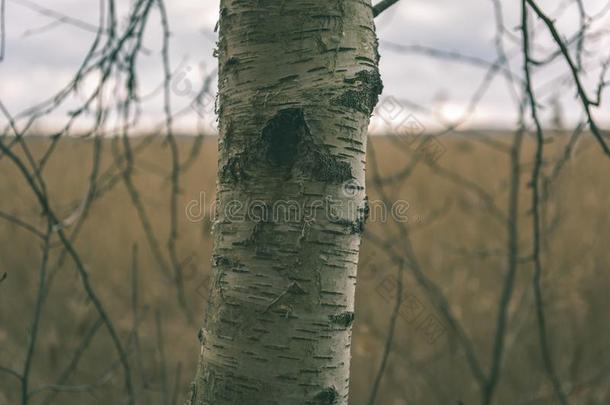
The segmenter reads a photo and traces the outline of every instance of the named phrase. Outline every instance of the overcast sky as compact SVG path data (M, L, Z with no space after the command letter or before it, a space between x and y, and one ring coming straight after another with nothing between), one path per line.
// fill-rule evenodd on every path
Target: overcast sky
M485 76L486 69L449 61L435 59L421 54L398 52L398 46L421 46L456 52L492 62L498 57L494 44L495 28L493 0L402 0L400 4L385 13L376 20L381 47L381 70L385 85L384 100L400 100L406 114L412 114L425 125L434 126L438 119L451 121L459 119ZM69 82L94 38L92 30L68 24L57 24L54 19L37 9L37 5L74 17L95 27L98 19L99 0L6 0L6 46L5 59L0 65L0 99L13 115L52 95ZM166 1L172 29L172 69L185 69L194 84L199 78L198 71L212 72L217 61L212 56L216 35L213 30L217 20L218 0L177 0ZM509 126L515 123L516 111L505 80L497 74L465 127ZM158 14L154 14L146 34L145 45L152 52L142 58L140 72L142 93L155 91L162 79L162 67L160 61L160 33ZM567 116L573 119L579 117L580 111L573 92L546 84L552 79L566 72L564 65L559 61L548 68L537 71L535 81L541 95L546 96L546 101L555 94L561 96L561 103ZM575 32L578 20L577 8L572 4L558 16L558 23L564 34L569 36ZM508 30L517 30L520 16L519 1L502 0ZM590 66L597 66L602 58L608 56L610 45L607 39L590 44L591 55L587 60ZM515 75L521 76L521 61L518 57L516 45L507 41L507 53L514 56L511 68ZM154 117L161 110L161 98L157 97L144 103L144 113ZM584 0L588 13L595 14L608 2L603 0ZM197 116L194 111L178 123L187 131L191 130ZM551 14L559 8L560 0L540 1L543 8ZM175 94L173 101L175 108L188 106L190 99ZM543 47L551 45L540 24L537 39ZM587 78L591 91L600 71L589 69ZM64 111L45 121L50 126L65 119ZM603 122L610 122L610 108L596 113ZM607 15L598 25L609 27L610 19ZM550 107L544 114L546 120L550 115ZM372 126L380 125L377 118Z

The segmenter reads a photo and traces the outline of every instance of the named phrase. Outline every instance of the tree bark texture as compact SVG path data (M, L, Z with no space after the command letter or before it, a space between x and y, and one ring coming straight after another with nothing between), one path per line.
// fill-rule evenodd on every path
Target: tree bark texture
M382 88L378 67L377 43L370 0L221 0L218 49L219 69L219 157L213 261L209 303L204 326L199 335L202 344L197 374L191 388L189 404L347 404L348 398L351 336L359 246L368 208L364 190L366 137L369 120Z

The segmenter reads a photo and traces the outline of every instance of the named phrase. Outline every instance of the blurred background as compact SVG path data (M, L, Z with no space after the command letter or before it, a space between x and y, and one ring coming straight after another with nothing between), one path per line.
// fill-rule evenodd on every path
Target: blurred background
M567 52L563 52L548 26L529 8L531 83L526 80L520 3L503 0L426 1L403 0L376 19L385 89L370 125L367 182L369 199L381 203L408 202L407 221L376 217L367 224L361 253L353 347L351 404L475 404L491 390L495 404L610 404L610 363L609 276L610 198L608 153L604 152L610 120L608 81L610 1L592 0L539 1L535 3L550 18ZM126 374L138 404L183 404L195 369L198 337L207 297L217 162L215 101L218 1L154 1L2 0L3 42L0 66L0 378L0 404L123 404L128 396Z
M504 128L514 126L518 112L500 72L490 79L475 109L469 108L474 92L485 82L488 65L497 62L497 24L495 2L491 0L436 1L411 0L400 2L375 20L380 39L381 71L385 87L384 95L401 99L426 127L437 128L440 121L455 122L467 114L469 119L459 128ZM6 32L5 59L0 66L2 99L11 113L16 114L52 96L70 82L95 38L101 13L98 1L57 0L53 1L6 0ZM214 30L218 19L219 0L185 1L166 3L171 32L171 47L172 71L178 73L195 88L209 75L215 76L216 61L213 55L217 36ZM144 114L149 118L140 123L143 127L157 121L162 109L163 96L158 90L163 81L163 65L158 62L163 33L158 13L153 13L144 33L144 44L137 70ZM581 117L574 91L565 91L571 83L564 61L557 57L550 63L539 68L536 89L542 103L558 102L566 123L575 123ZM584 5L588 16L600 16L586 27L591 34L581 58L586 71L583 80L590 86L596 86L610 42L606 33L610 18L605 12L609 2L602 0L585 0ZM522 54L519 36L520 4L497 0L502 8L505 48L511 71L521 73ZM580 32L581 23L578 2L569 0L555 1L539 1L540 6L556 19L557 26L565 37L572 39ZM543 28L533 32L536 43L535 50L545 55L556 50L551 37ZM38 124L46 130L63 125L64 114L71 108L67 106ZM199 118L194 114L186 114L176 121L176 126L188 133L195 132ZM184 95L186 87L178 85L172 99L176 109L193 101ZM116 12L120 23L125 23L133 2L116 2ZM81 90L81 97L92 91L100 77L86 77ZM460 54L474 63L466 63L458 58L438 57L442 52ZM595 112L604 123L610 122L610 111L606 108ZM553 111L549 108L542 114L550 121ZM531 22L540 29L541 22ZM210 88L213 93L216 87L214 83Z

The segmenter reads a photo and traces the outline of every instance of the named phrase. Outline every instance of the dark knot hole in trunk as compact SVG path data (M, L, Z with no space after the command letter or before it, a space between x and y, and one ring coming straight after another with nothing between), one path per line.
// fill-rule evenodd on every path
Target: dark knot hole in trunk
M303 109L291 108L279 111L267 124L263 130L263 139L267 145L266 158L269 163L274 166L280 166L291 167L296 162L300 142L305 138L309 131L306 124Z

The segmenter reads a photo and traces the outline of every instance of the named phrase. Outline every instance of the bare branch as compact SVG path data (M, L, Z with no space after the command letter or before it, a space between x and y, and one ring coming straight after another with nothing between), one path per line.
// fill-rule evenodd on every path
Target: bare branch
M594 101L591 100L586 93L579 74L579 69L573 60L565 43L555 26L554 22L541 10L534 0L525 0L527 4L531 7L539 18L543 21L561 52L565 60L569 67L580 98L587 116L590 128L605 154L610 156L610 148L606 142L603 135L597 125L592 115L591 106L596 106ZM527 57L527 64L530 63L529 51Z
M6 9L6 0L0 0L0 63L4 60L6 41L5 23L6 21L5 15Z
M556 395L562 405L569 404L553 365L548 345L545 314L541 288L542 263L541 252L540 195L539 186L543 161L544 143L544 135L538 113L538 109L532 82L530 66L530 37L528 25L528 9L526 3L535 5L532 0L522 0L522 16L521 27L523 38L524 64L524 70L526 81L526 92L530 106L532 119L536 128L536 140L535 163L532 170L531 181L530 185L532 189L533 241L533 253L534 270L533 285L538 323L541 352L545 370L552 384ZM565 50L566 56L575 72L576 70ZM559 38L560 47L566 48ZM558 35L555 30L554 36Z
M396 327L401 306L403 302L403 297L404 283L403 276L404 262L401 262L397 267L397 290L393 310L391 316L384 349L381 362L373 384L368 404L373 405L375 404L380 385L388 362L389 356L392 351Z
M383 0L373 7L373 12L374 18L378 16L386 10L400 1L401 0Z
M8 0L13 3L29 9L40 14L53 19L57 23L68 24L89 32L96 33L100 28L80 19L78 19L39 5L34 2L27 0ZM6 0L2 0L3 4Z
M180 191L180 159L178 146L173 131L173 124L170 87L171 83L171 69L169 55L169 44L170 32L168 18L164 2L163 0L157 0L161 16L161 23L163 34L162 60L164 72L164 110L166 121L166 139L169 146L171 157L171 183L170 206L170 230L167 242L170 260L174 274L174 279L176 286L177 299L190 324L194 322L194 318L190 310L186 301L184 286L184 277L177 250L178 230L178 195Z
M45 236L44 233L40 232L36 227L28 223L13 215L0 211L0 218L12 223L28 231L37 237L44 240Z
M83 355L97 333L99 329L103 324L102 318L98 318L93 325L85 334L80 344L75 351L69 363L61 373L55 384L51 384L51 386L65 386L69 378L77 367ZM51 404L58 391L55 390L49 394L42 403L45 405ZM40 391L36 389L29 394L32 396L34 392Z
M514 138L510 162L511 173L510 180L510 189L508 201L507 232L507 270L498 308L497 324L493 347L491 369L483 392L484 404L491 403L492 396L499 379L503 355L508 316L508 308L513 294L516 274L519 263L519 229L518 225L519 207L519 194L521 182L521 168L520 161L523 137L525 132L523 119L524 111L524 102L520 108L520 124Z
M47 229L44 239L44 243L41 263L39 267L39 283L35 307L31 323L27 349L21 386L21 392L22 404L25 405L28 403L29 391L29 378L37 342L43 304L46 293L46 284L47 280L48 262L50 247L50 241L53 228L51 222L48 222Z
M2 366L0 366L0 372L8 374L16 378L21 381L23 380L23 376L16 371L10 368Z

